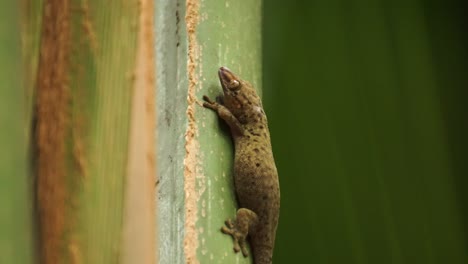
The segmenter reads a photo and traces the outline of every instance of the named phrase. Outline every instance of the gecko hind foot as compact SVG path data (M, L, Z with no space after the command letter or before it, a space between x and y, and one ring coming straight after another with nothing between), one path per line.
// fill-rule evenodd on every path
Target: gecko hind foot
M232 236L234 244L233 248L236 253L242 250L242 254L246 257L248 256L247 242L246 239L249 232L249 229L253 228L257 225L258 219L257 215L252 211L246 208L241 208L237 210L235 222L229 219L225 221L225 225L220 229L224 233Z
M233 248L234 252L237 253L240 251L242 251L243 256L246 257L248 256L247 244L246 239L247 234L244 234L240 232L236 229L235 224L229 219L225 221L225 226L222 227L221 230L224 234L227 234L232 236L234 245Z

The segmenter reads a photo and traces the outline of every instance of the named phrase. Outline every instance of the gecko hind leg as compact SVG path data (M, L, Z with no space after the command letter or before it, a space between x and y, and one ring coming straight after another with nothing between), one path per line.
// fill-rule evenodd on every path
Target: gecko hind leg
M246 239L249 232L252 228L257 223L258 219L257 215L252 211L248 209L244 208L240 208L237 212L235 221L232 221L229 219L225 221L225 226L222 227L221 230L224 234L232 235L234 245L233 248L236 253L242 250L242 254L246 257L248 256L247 243Z

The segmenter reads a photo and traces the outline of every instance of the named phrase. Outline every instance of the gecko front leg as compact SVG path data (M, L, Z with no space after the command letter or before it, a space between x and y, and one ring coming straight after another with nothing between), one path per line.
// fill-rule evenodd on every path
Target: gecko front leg
M235 116L230 112L230 110L225 107L225 106L211 100L205 94L203 97L204 102L203 105L206 109L207 108L211 109L217 113L219 117L226 121L226 122L230 127L232 131L238 135L242 135L244 134L244 130L242 126Z

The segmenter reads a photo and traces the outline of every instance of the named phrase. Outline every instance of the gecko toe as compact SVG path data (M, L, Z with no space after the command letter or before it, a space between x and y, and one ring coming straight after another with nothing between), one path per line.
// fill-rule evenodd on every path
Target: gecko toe
M214 104L214 103L208 96L204 95L202 96L204 97L202 97L204 101L205 101L210 104Z
M248 253L247 245L244 243L242 243L241 248L242 253L244 257L248 257L249 254Z
M217 109L217 107L216 103L206 102L204 102L203 105L203 107L211 109L216 111Z
M224 234L233 235L234 235L234 232L230 229L224 226L221 228L221 230Z
M233 248L234 252L237 253L241 250L241 247L240 247L238 242L235 242Z

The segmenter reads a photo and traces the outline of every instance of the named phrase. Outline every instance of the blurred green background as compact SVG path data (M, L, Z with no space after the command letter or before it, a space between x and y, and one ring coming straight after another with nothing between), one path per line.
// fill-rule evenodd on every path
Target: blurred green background
M465 191L468 173L467 113L468 55L468 11L463 1L394 1L373 0L286 1L264 0L263 56L264 74L263 91L280 179L282 196L281 214L273 263L468 263L468 195Z

